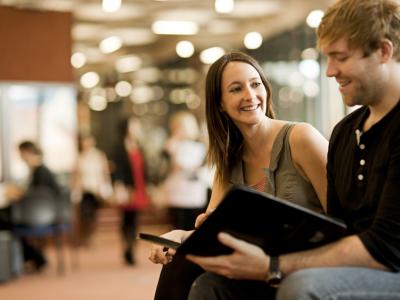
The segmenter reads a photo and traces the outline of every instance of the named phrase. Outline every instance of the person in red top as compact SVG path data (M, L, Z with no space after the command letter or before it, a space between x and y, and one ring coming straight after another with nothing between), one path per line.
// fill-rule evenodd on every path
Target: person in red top
M120 125L120 141L117 146L114 159L115 168L113 173L114 191L116 200L121 209L122 215L121 229L124 245L124 260L129 265L134 265L135 263L133 247L136 236L137 218L138 212L146 208L149 204L149 198L146 190L145 173L145 162L142 150L139 143L140 138L140 121L132 117L122 121Z

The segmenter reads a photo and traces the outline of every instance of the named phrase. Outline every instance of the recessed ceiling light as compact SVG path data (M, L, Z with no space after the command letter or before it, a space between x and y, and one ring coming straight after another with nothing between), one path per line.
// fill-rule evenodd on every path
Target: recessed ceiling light
M177 43L176 48L177 55L183 58L187 58L192 56L194 52L194 48L193 44L189 41L181 41Z
M312 10L307 17L306 22L309 27L313 28L317 28L319 25L323 16L324 16L324 12L320 10Z
M123 73L132 72L137 70L141 67L142 63L142 61L140 57L133 55L129 55L131 56L125 56L118 59L115 64L116 70L121 73Z
M96 86L99 83L100 79L99 75L95 72L87 72L81 76L80 81L81 85L86 88L92 88Z
M102 7L103 11L111 13L111 12L115 12L119 10L121 7L121 0L102 0Z
M112 36L107 38L106 38L100 42L99 49L104 53L111 53L121 48L122 44L122 43L121 39L117 36Z
M250 32L246 34L244 40L244 44L247 49L255 49L259 48L262 44L263 39L262 35L258 32Z
M193 35L197 33L198 31L198 27L197 23L189 21L176 21L162 20L158 20L160 21L155 21L152 25L152 29L154 33L158 34L177 35Z
M219 47L214 47L203 50L200 54L200 59L203 63L207 64L211 64L213 63L223 55L224 55L225 51L223 48Z
M217 13L230 13L233 11L234 7L234 1L232 0L215 0L215 9Z
M85 55L83 53L77 52L71 56L71 65L75 68L80 68L85 65L86 61L87 60Z

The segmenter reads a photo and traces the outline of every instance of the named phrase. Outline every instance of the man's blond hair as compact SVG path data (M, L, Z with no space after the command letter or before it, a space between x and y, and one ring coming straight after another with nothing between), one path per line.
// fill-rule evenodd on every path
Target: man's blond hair
M400 62L400 5L399 0L339 0L329 7L324 16L317 30L318 42L318 46L321 47L332 43L343 37L348 38L348 44L350 49L362 48L364 52L364 56L368 56L373 52L379 48L383 39L388 39L392 42L394 50L393 57Z

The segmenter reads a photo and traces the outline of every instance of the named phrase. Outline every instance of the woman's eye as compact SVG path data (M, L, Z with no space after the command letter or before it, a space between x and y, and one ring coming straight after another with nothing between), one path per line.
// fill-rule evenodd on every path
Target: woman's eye
M231 88L230 91L230 92L234 93L237 92L238 92L242 89L239 87L233 87L235 88Z
M261 85L261 82L253 82L252 86L253 84L253 87L257 87Z

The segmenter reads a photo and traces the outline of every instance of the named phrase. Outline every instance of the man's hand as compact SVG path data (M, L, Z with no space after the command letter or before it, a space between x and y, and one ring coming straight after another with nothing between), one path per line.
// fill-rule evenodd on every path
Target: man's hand
M213 257L203 257L190 255L186 255L187 259L199 265L207 271L216 273L232 279L240 279L265 280L269 266L269 256L265 254L263 250L257 246L235 238L227 233L219 233L218 238L221 243L233 249L233 253L229 255L224 255Z

